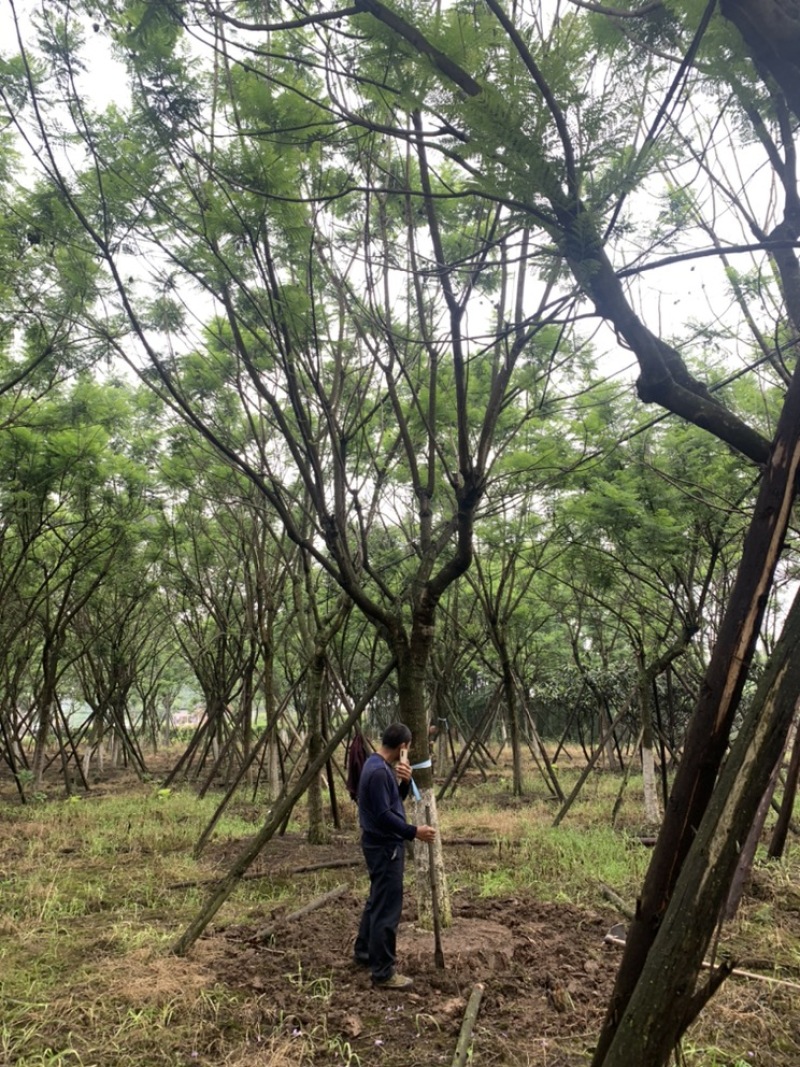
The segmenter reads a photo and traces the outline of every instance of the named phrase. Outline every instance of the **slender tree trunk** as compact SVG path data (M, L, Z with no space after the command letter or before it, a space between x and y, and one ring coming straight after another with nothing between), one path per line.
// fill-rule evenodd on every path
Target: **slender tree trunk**
M644 798L645 818L649 825L655 827L660 825L662 816L655 765L654 740L652 726L652 722L650 730L642 730L641 753Z
M399 718L412 731L411 764L429 764L414 769L414 783L420 795L419 802L415 797L414 817L417 824L424 821L425 804L429 806L434 827L439 825L433 783L429 734L429 716L426 704L426 688L427 666L432 646L434 632L432 612L417 611L414 616L410 641L406 642L405 635L399 632L395 635L394 646L397 658L397 674L399 709ZM426 849L417 847L414 851L415 865L415 883L419 922L423 928L431 929L433 925L433 907L430 874ZM434 863L439 875L437 882L439 918L443 926L451 925L452 912L442 854L441 835L437 834L434 845Z
M774 828L768 851L769 859L778 859L782 857L793 810L800 774L800 724L795 722L795 733L785 787L776 824Z
M514 796L521 797L523 793L522 760L520 735L519 712L514 673L510 660L505 636L498 630L495 635L496 646L499 654L502 673L506 712L506 721L512 749L512 790Z
M56 693L56 680L59 649L57 642L47 642L42 656L43 668L43 679L38 702L38 721L31 767L34 791L40 791L42 786L46 752L52 725Z
M782 749L760 802L743 846L740 851L724 910L724 918L728 921L732 921L737 913L742 897L751 878L754 859L774 793L784 756L784 749Z
M279 794L281 786L278 727L277 722L271 727L277 702L276 698L274 668L274 651L273 630L274 612L268 614L268 623L262 635L262 647L263 667L261 687L262 687L266 722L265 729L269 733L266 742L267 748L264 762L266 769L266 782L265 795L268 800L274 800Z
M322 733L322 705L324 697L324 685L326 658L324 651L317 646L312 657L307 677L307 725L309 740L308 756L311 762L315 762L324 748ZM326 823L323 799L322 769L312 780L309 786L307 801L308 821L307 840L312 844L324 844L330 841L330 829Z
M638 682L639 704L641 729L640 736L640 745L643 785L645 819L650 826L657 827L661 824L662 813L658 792L658 787L655 769L653 714L651 691L652 674L645 666L643 651L639 654Z

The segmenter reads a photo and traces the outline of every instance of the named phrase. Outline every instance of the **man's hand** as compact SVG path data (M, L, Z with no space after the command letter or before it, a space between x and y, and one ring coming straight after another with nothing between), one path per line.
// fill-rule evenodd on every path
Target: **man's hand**
M409 763L405 762L397 762L394 767L397 778L403 781L410 781L412 777L412 769Z
M436 835L436 831L432 826L422 824L416 827L416 838L425 843L432 843L435 839Z

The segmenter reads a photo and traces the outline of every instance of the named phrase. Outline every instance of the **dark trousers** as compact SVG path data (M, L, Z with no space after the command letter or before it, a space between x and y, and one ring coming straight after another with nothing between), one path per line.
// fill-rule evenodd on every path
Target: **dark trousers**
M382 846L362 846L370 878L370 893L364 908L355 945L355 957L368 962L375 981L383 981L394 975L396 955L396 932L401 916L403 897L403 880L405 849L402 841Z

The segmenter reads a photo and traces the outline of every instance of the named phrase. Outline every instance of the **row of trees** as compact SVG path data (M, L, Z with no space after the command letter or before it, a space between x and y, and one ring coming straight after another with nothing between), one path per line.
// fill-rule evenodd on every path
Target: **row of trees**
M794 612L789 610L750 705L740 705L784 554L800 459L800 386L793 369L800 322L800 215L795 162L797 2L641 2L624 11L589 2L412 6L360 0L352 6L116 0L49 3L28 23L9 0L18 47L4 59L0 86L9 126L34 178L7 199L4 287L13 307L4 336L8 395L24 380L99 359L123 361L194 434L193 442L246 480L264 514L250 531L262 566L267 544L285 540L303 664L311 788L326 757L323 695L334 649L361 628L379 679L393 669L400 715L419 739L427 735L430 683L446 679L456 656L437 619L460 629L469 587L486 625L513 737L519 708L537 680L515 669L527 620L549 652L569 650L588 689L598 685L596 664L624 651L635 663L645 781L654 806L655 679L694 658L705 665L665 818L594 1064L662 1063L713 987L698 988L699 968L743 839L782 749L799 689ZM638 399L686 420L693 430L652 426L646 436L619 421L611 382L597 383L590 356L617 346L636 358ZM112 58L118 93L103 106L89 90L95 39ZM420 770L423 802L435 808L430 771ZM748 528L735 581L730 570L741 538L740 518ZM258 607L257 580L243 598L244 612ZM740 710L739 737L717 779ZM212 694L219 709L230 693L224 684Z
M176 771L194 778L234 777L253 750L256 723L273 722L265 784L273 790L281 779L280 727L324 734L322 718L365 688L376 653L374 635L342 600L338 588L291 544L252 482L237 476L160 409L148 391L121 380L94 381L83 371L74 379L34 391L30 379L4 397L2 515L2 755L23 793L41 789L43 770L59 759L67 786L86 783L87 753L111 744L117 757L144 773L148 748L167 733L178 701L202 704L205 722ZM517 752L532 735L582 740L590 749L609 717L627 706L630 720L653 722L650 691L661 676L661 726L669 752L680 747L687 697L703 669L707 648L690 639L703 618L706 641L713 632L739 546L742 496L749 492L722 451L712 466L702 448L700 471L689 471L698 435L654 430L608 457L577 457L553 482L545 508L537 492L518 496L506 511L478 517L476 566L444 602L448 625L440 630L425 681L430 716L470 734L484 722L485 733L510 735ZM371 540L370 552L387 570L410 555L401 517ZM395 715L392 696L375 703L375 729ZM666 690L665 672L675 649L687 654ZM697 500L702 484L728 502ZM306 716L314 698L321 710L318 723Z

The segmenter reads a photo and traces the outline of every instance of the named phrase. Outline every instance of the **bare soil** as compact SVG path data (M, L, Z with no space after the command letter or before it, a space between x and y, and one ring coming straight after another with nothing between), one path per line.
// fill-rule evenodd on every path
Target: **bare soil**
M475 1063L559 1067L582 1063L600 1026L621 951L603 940L618 916L539 902L531 898L481 899L454 893L452 925L442 932L444 971L434 965L434 935L417 927L412 873L408 871L403 915L398 934L398 969L414 979L414 988L404 993L373 989L368 971L352 964L353 942L363 903L358 847L345 839L328 846L308 846L302 839L283 839L270 843L261 859L273 879L310 877L291 872L302 866L351 858L356 865L337 873L335 881L349 883L344 895L296 920L281 923L279 914L271 917L272 934L266 942L253 942L265 924L218 929L211 937L224 940L226 949L215 954L218 979L230 987L251 992L261 1005L264 1025L281 1026L300 1043L305 1033L315 1042L315 1064L347 1063L346 1043L364 1066L376 1064L398 1067L452 1062L467 1002L475 985L482 982L484 990L472 1042L472 1056Z

